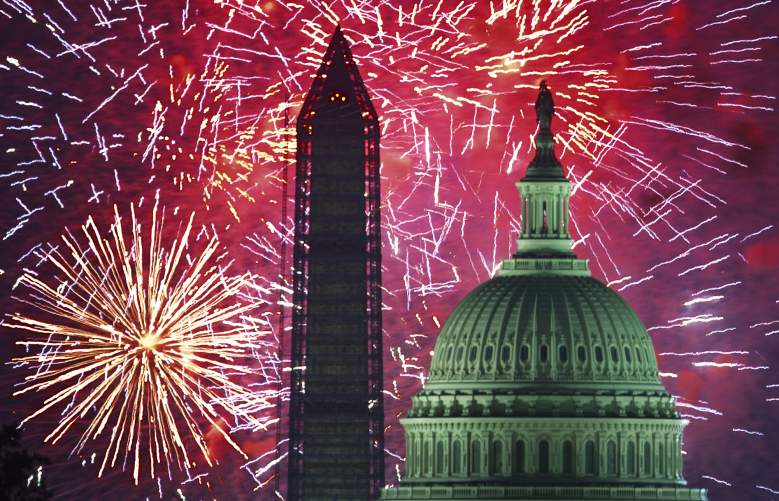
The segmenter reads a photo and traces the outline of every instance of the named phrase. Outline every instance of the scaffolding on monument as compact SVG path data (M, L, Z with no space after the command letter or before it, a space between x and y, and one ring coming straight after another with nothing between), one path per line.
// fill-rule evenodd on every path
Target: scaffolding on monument
M319 131L317 112L330 96L326 95L334 81L357 105L362 126L361 151L357 152L361 158L360 175L363 179L363 204L362 211L364 239L363 259L365 286L362 302L366 357L365 364L367 394L355 397L363 400L354 404L367 407L368 420L367 487L370 499L377 499L384 484L384 441L381 288L381 237L380 232L379 129L377 116L353 59L347 42L338 28L334 35L298 117L295 189L295 231L293 257L293 302L292 321L287 500L298 501L304 499L304 485L317 472L304 466L306 409L306 401L315 398L310 382L308 396L306 390L307 369L314 362L307 351L312 327L311 301L312 271L321 276L322 270L312 270L312 255L319 255L328 249L312 248L312 198L322 194L312 191L312 171L317 169L318 152L314 146L316 134L335 134L324 127ZM344 65L344 74L333 75L334 66Z

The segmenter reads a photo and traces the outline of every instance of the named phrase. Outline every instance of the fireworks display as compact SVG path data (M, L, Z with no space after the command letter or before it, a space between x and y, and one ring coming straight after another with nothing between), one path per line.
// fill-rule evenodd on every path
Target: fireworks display
M34 371L14 395L52 390L44 404L22 422L64 406L59 424L45 439L55 443L69 433L81 434L74 451L80 452L89 442L110 434L99 471L130 461L136 484L143 466L154 479L157 464L174 462L180 468L195 465L186 446L192 441L209 465L213 463L199 418L240 453L240 448L229 435L224 419L254 421L255 398L251 389L235 380L251 372L252 332L240 320L254 305L240 300L239 290L247 285L247 276L227 277L221 273L214 257L220 243L212 236L199 254L190 258L188 246L192 226L191 217L180 238L166 248L161 242L163 226L155 209L146 247L134 208L131 213L132 235L127 243L118 211L108 240L102 236L92 218L83 227L85 246L72 236L62 237L68 258L55 249L47 257L62 275L55 287L30 274L23 275L18 282L32 290L33 306L54 318L50 321L14 314L6 326L37 334L34 339L17 343L39 352L12 360L15 365L29 367ZM89 415L88 425L81 420Z
M533 104L542 77L555 94L557 153L574 187L571 203L576 253L590 260L593 274L627 297L654 337L663 379L687 418L685 475L692 484L711 489L712 499L770 499L779 489L771 473L776 439L769 429L777 414L776 341L779 238L775 225L776 105L779 13L773 1L610 0L376 1L186 0L166 2L1 0L0 5L0 156L0 186L6 203L0 214L0 298L6 394L20 393L2 406L5 422L25 415L34 446L55 459L49 474L52 490L83 498L137 482L133 498L180 496L229 498L235 491L272 499L273 421L279 369L276 353L278 302L288 306L292 293L279 268L281 240L291 238L292 224L282 219L282 191L295 116L337 22L341 24L380 117L382 134L383 257L388 477L393 482L402 468L403 446L397 420L423 382L437 332L454 305L514 251L520 218L515 184L533 153ZM133 205L141 212L159 204L169 211L165 230L113 212ZM247 454L221 452L215 436ZM72 455L42 442L75 443ZM126 248L118 229L134 220ZM141 426L140 411L155 417L154 425ZM194 212L188 224L169 221ZM136 382L117 392L116 380ZM85 223L81 237L67 229ZM728 456L706 452L714 444ZM103 458L90 470L94 452Z

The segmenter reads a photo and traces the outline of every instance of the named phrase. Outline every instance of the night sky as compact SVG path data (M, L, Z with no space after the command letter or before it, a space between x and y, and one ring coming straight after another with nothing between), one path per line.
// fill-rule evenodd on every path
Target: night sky
M272 421L277 359L280 241L292 231L291 219L281 221L285 110L291 127L336 23L340 21L382 122L383 256L388 482L395 482L403 454L402 431L396 422L423 381L438 330L454 306L515 250L520 215L515 185L532 156L533 108L539 82L546 79L556 99L556 151L575 189L571 202L576 253L589 261L594 275L618 291L633 306L653 337L663 382L677 398L680 411L689 422L685 432L685 478L717 500L779 499L776 455L779 411L779 268L777 106L779 63L779 8L774 1L639 0L566 2L421 0L414 2L336 1L39 1L1 0L0 11L0 313L42 318L33 294L17 281L24 272L56 287L64 280L46 257L67 231L84 243L81 227L90 215L107 236L114 209L128 216L131 203L147 224L155 203L165 214L165 243L180 235L187 218L194 211L193 250L213 234L219 237L225 274L253 273L261 342L252 353L256 377L240 380L258 391L257 421ZM220 465L162 472L133 486L131 467L119 464L99 478L91 456L106 449L103 436L70 455L88 415L57 446L42 442L61 418L58 408L24 425L25 445L52 460L43 472L56 498L174 499L177 488L189 499L271 499L269 463L274 446L274 430L233 433L250 460L244 459L215 434L207 434L208 446ZM25 352L15 341L35 338L33 334L0 326L0 422L16 422L38 409L48 395L45 391L12 397L13 388L37 368L9 362Z

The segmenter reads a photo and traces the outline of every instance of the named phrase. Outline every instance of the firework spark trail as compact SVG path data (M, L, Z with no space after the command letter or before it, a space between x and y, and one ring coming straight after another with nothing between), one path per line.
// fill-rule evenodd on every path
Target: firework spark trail
M158 220L156 206L147 234L136 217L135 208L131 206L131 232L128 242L117 208L110 238L104 238L91 217L82 228L84 244L71 234L61 237L66 255L54 249L47 258L63 276L56 286L27 273L18 282L29 289L29 295L19 298L39 311L34 315L13 314L7 326L36 334L34 338L17 343L39 353L13 359L15 366L34 369L13 395L40 393L46 395L43 406L25 418L24 423L63 405L62 418L45 439L57 444L69 431L81 431L73 452L79 452L90 442L109 434L99 474L131 459L136 484L145 458L152 477L160 463L188 468L195 464L189 448L194 444L210 466L213 461L204 436L203 424L210 424L236 451L241 451L224 423L239 419L257 430L262 424L253 416L258 396L236 379L252 372L250 351L259 343L243 319L256 305L237 300L250 276L227 277L216 262L220 242L214 235L197 254L189 248L193 213L180 236L167 246L163 245L163 218Z
M20 23L30 18L47 22L54 49L37 41L0 61L1 68L24 80L26 92L0 113L0 121L21 145L5 182L16 190L17 219L2 232L6 240L17 239L37 223L81 200L102 204L148 179L149 191L167 184L182 192L194 193L215 213L224 204L233 220L222 225L245 229L246 220L262 223L243 233L238 250L260 264L278 261L276 230L266 206L273 204L284 147L280 124L286 105L280 96L289 91L291 107L298 108L335 22L341 21L382 118L385 201L385 265L402 278L387 285L388 308L402 317L400 329L429 335L409 342L405 335L392 333L394 396L405 399L416 390L412 385L397 385L397 378L419 380L435 326L436 301L488 276L513 249L516 233L514 192L494 189L532 157L532 120L525 114L540 77L549 78L556 95L558 152L574 184L576 250L591 254L594 270L622 291L649 290L668 276L702 290L723 282L699 284L707 270L718 271L739 253L734 239L761 232L757 227L711 233L710 226L723 222L725 202L707 176L743 169L746 145L720 130L689 124L667 109L707 110L719 114L747 110L768 113L776 97L708 73L731 66L762 67L765 49L778 38L759 31L729 39L726 30L758 19L768 2L747 2L741 7L709 13L691 28L714 38L708 50L675 50L661 33L673 21L666 11L674 2L599 3L536 1L489 2L489 9L475 2L443 1L390 4L341 0L329 4L276 2L272 8L248 3L203 2L201 15L187 1L175 16L161 16L150 6L120 7L111 3L61 2L50 9L13 2ZM673 332L712 321L710 332L730 332L730 316L717 305L738 293L735 285L720 302L686 302L652 329ZM100 162L134 155L147 170L114 169L106 179L84 181L60 150L94 154ZM655 242L659 252L639 269L614 248L614 227L600 221L611 218L625 232ZM591 46L592 31L600 29L626 45L609 49L630 57L623 70ZM83 70L83 84L61 84L48 70L68 65ZM684 165L670 164L653 146L668 139L678 145ZM634 95L659 106L617 108ZM491 204L499 235L482 231ZM138 119L119 125L109 115L129 110ZM260 282L264 294L282 287L267 274ZM77 117L69 117L47 92L63 98ZM505 156L488 165L487 145ZM116 60L127 46L139 57ZM48 165L56 175L34 169ZM82 170L89 164L79 160L75 168Z

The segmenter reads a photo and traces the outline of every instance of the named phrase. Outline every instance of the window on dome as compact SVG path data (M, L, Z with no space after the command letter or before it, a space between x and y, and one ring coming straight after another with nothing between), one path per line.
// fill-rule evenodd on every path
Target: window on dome
M449 346L447 352L447 361L451 361L452 359L454 346Z
M627 444L627 475L636 475L636 453L635 446L634 442L630 441Z
M642 361L641 352L638 346L635 350L636 352L636 358L638 363L641 363Z
M586 362L586 351L585 347L580 345L577 350L578 358L579 362L583 363Z
M509 365L511 357L511 347L508 345L504 345L501 350L501 360L504 365Z
M455 440L452 445L452 473L457 475L462 473L462 461L461 454L462 456L461 444L459 440Z
M563 345L562 344L559 348L559 354L558 352L560 362L564 364L567 363L568 359L568 354L567 347Z
M520 353L520 358L523 363L527 362L529 358L529 349L528 345L524 344L521 346Z
M548 360L548 348L545 344L540 346L539 358L541 363L546 363Z
M574 461L573 444L570 440L566 440L563 444L563 474L574 474Z
M471 472L477 474L481 472L481 445L479 439L472 441L471 450Z
M525 442L522 440L518 440L515 445L515 455L514 459L515 463L515 473L520 473L520 474L525 472Z
M602 347L596 345L595 350L595 358L597 363L603 363L604 359L604 356Z
M617 475L617 447L615 441L609 441L607 445L607 473L610 475Z
M473 363L474 362L476 361L477 357L477 351L478 351L476 346L472 346L470 349L469 356L469 361Z
M494 350L493 346L489 345L485 347L484 354L484 359L485 363L490 364L492 363L493 352Z
M616 347L612 346L610 350L612 362L616 363L618 362L618 351Z
M492 465L494 474L499 475L503 474L503 454L502 445L503 445L501 441L494 441L492 451Z
M595 443L592 441L587 441L585 445L585 474L590 475L596 475L596 460Z
M464 350L464 346L459 346L457 349L456 361L461 362L463 361Z
M439 476L444 474L444 461L445 453L444 455L445 445L443 441L438 441L436 447L436 456L435 460L436 464L436 472Z
M624 347L624 354L626 362L629 363L631 362L631 352L628 346Z
M550 457L549 444L547 440L542 440L539 443L538 451L539 449L539 455L538 472L541 474L548 474L550 471Z

